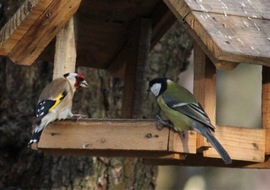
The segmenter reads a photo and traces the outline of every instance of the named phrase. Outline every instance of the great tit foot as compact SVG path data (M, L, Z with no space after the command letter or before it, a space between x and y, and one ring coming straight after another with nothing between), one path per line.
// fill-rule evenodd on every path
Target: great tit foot
M157 114L155 118L156 118L156 120L162 125L157 125L157 129L160 130L164 127L162 126L166 126L170 128L174 129L174 126L169 122L171 121L165 120L158 114Z

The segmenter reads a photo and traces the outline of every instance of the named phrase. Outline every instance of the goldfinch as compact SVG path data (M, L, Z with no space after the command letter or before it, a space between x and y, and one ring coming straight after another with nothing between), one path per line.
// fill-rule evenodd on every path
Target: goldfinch
M38 103L37 103L35 111L35 117L34 122L35 128L33 132L32 137L28 144L29 147L34 143L38 143L42 132L45 127L50 123L56 120L60 120L72 117L73 115L71 111L72 107L72 102L74 94L77 89L81 87L87 87L88 85L84 78L83 74L77 73L66 73L61 77L54 80L44 88L39 97Z
M181 132L188 130L194 130L203 135L209 141L219 154L226 164L231 164L232 161L228 153L213 135L212 133L215 129L211 123L209 118L205 112L202 107L192 94L191 92L167 78L156 78L149 82L149 89L157 98L157 102L161 109L162 113L172 124L174 130Z

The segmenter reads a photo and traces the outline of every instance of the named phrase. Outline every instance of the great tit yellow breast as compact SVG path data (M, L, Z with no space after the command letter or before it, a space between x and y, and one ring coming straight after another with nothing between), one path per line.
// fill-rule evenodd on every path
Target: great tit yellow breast
M185 131L190 129L191 127L192 122L190 118L187 116L179 112L168 107L164 101L161 95L157 99L157 101L162 111L162 113L166 118L167 119L172 122L176 130L181 131Z

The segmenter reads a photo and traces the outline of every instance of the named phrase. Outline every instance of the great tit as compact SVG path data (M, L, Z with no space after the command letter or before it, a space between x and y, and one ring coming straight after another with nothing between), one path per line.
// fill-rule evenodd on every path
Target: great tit
M219 154L226 164L231 164L232 161L228 153L213 135L212 132L214 132L215 128L211 123L209 118L198 101L195 98L191 92L167 78L155 78L149 82L149 90L157 97L157 101L161 109L161 113L171 122L174 130L180 132L184 132L188 130L194 130L203 135L209 141Z

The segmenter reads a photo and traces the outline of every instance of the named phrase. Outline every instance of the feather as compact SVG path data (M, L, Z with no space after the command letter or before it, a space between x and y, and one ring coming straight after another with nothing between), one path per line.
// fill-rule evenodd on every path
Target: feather
M203 135L211 144L219 154L223 160L224 160L225 164L231 164L232 162L232 161L228 153L227 152L219 142L213 135L209 129L211 129L212 128L205 127L205 125L199 122L193 122L193 124L192 124L195 131L196 131Z

